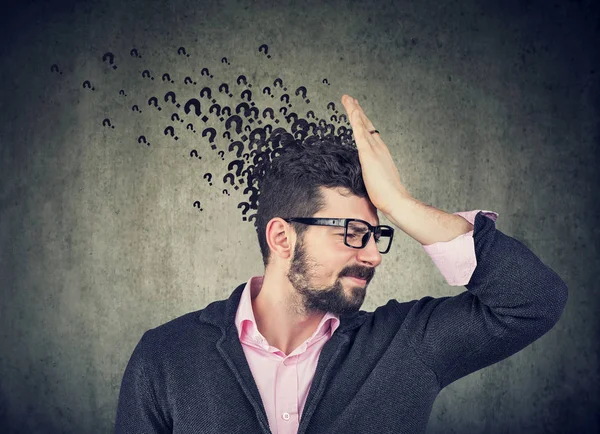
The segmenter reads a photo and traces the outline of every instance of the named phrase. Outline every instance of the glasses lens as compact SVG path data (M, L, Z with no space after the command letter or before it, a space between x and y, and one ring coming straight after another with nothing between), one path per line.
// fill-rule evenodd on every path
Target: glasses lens
M366 245L366 239L369 229L364 223L356 221L349 221L346 237L346 243L351 246L359 248L363 247L363 244ZM375 236L376 243L379 252L385 252L389 246L391 238L391 231L386 228L381 228L381 233Z

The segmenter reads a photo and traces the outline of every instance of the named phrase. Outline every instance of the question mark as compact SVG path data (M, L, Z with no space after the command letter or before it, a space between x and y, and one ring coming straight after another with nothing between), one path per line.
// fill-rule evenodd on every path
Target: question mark
M306 87L302 86L301 86L297 88L295 94L298 95L300 94L298 93L302 93L302 97L304 101L305 100L306 103L310 103L310 99L306 99L307 91Z
M178 140L178 137L176 136L174 136L174 130L173 126L168 126L164 131L164 135L167 135L169 131L170 133L170 135L176 140Z
M108 52L103 55L103 62L106 62L107 58L109 58L109 62L112 66L113 64L113 69L117 70L117 66L112 63L114 63L114 59L115 57L113 53L109 52Z
M179 55L184 54L188 57L189 57L189 54L187 54L184 47L179 47L178 52Z
M268 55L268 45L266 44L264 44L260 46L258 50L259 52L263 52L263 48L264 48L264 52L267 56L268 58L272 58L270 57L272 56Z
M51 72L59 72L60 75L62 75L62 73L59 69L59 66L57 64L53 64L50 69L51 69Z
M245 208L242 213L244 215L243 220L243 221L247 221L247 219L245 216L250 208L250 204L247 202L242 202L240 203L239 203L237 208L243 207Z
M158 108L159 112L161 109L162 108L158 106L158 99L155 95L148 100L148 105L153 105ZM151 103L154 102L154 104Z
M138 138L138 143L142 143L142 141L145 143L147 143L148 146L150 146L150 142L146 142L146 138L143 135Z
M83 82L83 88L90 88L93 92L95 89L95 88L91 86L91 84L89 80L87 80ZM87 83L87 87L86 85Z
M322 82L328 85L330 85L330 84L327 79L326 77Z
M200 201L195 201L193 205L195 207L199 208L200 211L204 210L200 207ZM197 207L196 205L197 203Z
M218 153L223 161L224 159L224 151L222 150L218 152Z
M102 123L103 126L111 126L114 130L114 126L111 125L110 120L111 119L105 118Z
M210 185L212 186L211 179L212 181L212 174L210 173L206 173L203 178L206 179L208 178L209 184Z

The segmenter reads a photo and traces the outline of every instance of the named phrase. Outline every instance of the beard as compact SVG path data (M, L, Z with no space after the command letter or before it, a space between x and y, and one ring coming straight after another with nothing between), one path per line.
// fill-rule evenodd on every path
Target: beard
M337 316L358 312L363 303L366 296L366 287L368 283L363 286L342 277L338 277L332 286L317 285L312 282L318 278L312 273L320 267L307 253L302 240L297 240L287 277L295 290L291 302L287 304L290 308L290 313L303 316L308 315L320 315L329 312ZM342 275L358 274L346 272Z

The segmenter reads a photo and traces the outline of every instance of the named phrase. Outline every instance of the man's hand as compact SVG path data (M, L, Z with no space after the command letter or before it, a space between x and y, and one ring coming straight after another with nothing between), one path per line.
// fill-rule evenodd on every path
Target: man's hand
M374 206L388 216L397 205L400 198L405 198L411 196L401 183L400 176L389 151L379 134L372 134L368 132L375 129L372 123L366 116L356 99L344 94L341 101L345 108L350 122L358 151L361 165L363 180L370 199Z

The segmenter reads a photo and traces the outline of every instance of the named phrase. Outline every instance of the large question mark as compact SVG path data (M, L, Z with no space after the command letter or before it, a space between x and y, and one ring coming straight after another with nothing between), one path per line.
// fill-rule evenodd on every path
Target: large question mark
M245 208L242 213L244 215L243 220L243 221L247 221L247 219L245 216L248 211L250 208L250 204L247 202L243 202L239 203L237 208L243 207Z

